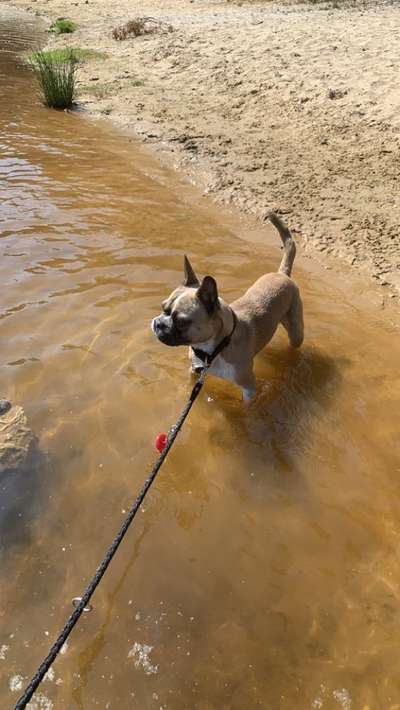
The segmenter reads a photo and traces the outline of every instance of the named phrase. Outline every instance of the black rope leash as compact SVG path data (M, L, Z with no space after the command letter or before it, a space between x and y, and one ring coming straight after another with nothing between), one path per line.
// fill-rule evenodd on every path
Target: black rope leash
M188 415L204 384L208 368L214 358L220 351L208 355L207 362L192 390L187 403L181 413L176 423L170 430L165 447L158 458L118 532L91 580L81 598L76 598L74 602L80 599L64 626L61 632L51 648L47 656L40 665L15 706L13 710L23 710L32 697L47 672L50 668L83 612L88 609L89 602L107 569L145 497L175 441Z
M145 497L175 441L187 417L205 382L207 371L216 357L229 345L237 325L237 317L232 309L233 326L230 334L224 337L211 354L204 351L192 348L196 357L202 361L202 368L200 376L193 387L187 403L181 413L176 423L169 431L165 447L160 454L143 486L128 513L119 531L112 542L89 584L81 597L77 597L73 601L75 608L65 624L58 637L50 649L48 654L39 667L16 704L13 710L23 710L32 697L47 672L50 668L83 612L90 610L89 602L107 569Z

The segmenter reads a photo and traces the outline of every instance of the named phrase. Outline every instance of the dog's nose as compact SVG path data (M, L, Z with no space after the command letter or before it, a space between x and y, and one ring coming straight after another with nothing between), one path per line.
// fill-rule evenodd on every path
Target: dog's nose
M159 316L159 317L154 318L152 322L152 328L153 332L157 335L164 333L166 330L166 324L163 319Z

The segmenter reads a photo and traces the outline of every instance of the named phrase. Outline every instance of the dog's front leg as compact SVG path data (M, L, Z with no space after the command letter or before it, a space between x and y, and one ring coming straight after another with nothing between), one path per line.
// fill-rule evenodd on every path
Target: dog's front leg
M244 388L242 388L242 398L244 402L249 402L255 397L256 393L256 387L254 384L254 387Z
M242 397L243 401L248 402L256 395L256 382L254 374L252 370L250 370L245 372L241 373L235 378L237 384L241 387L242 391Z

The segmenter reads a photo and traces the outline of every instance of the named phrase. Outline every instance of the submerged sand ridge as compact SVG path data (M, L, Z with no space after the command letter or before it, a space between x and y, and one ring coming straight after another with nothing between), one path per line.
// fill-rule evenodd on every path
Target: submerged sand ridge
M380 283L400 289L400 209L398 175L400 123L400 97L396 49L400 33L400 9L390 2L346 4L340 9L331 6L260 2L236 3L180 0L124 0L77 3L16 0L18 7L30 7L50 18L69 16L80 25L76 33L49 39L57 46L70 44L92 47L107 53L108 59L85 65L79 72L81 102L91 114L106 114L121 125L135 130L144 140L151 142L219 201L235 204L244 211L261 217L267 208L280 209L309 249L344 258L354 266L366 270ZM116 41L112 36L113 28L138 15L149 15L171 24L175 31Z

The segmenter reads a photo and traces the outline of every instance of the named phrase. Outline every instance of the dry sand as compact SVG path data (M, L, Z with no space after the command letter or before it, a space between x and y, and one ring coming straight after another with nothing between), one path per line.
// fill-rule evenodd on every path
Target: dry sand
M183 0L14 0L14 6L31 9L51 20L63 15L79 22L77 33L50 38L50 44L89 47L108 53L106 60L91 62L79 70L80 100L92 115L106 114L153 145L215 198L261 218L268 208L280 209L306 249L336 255L371 274L381 285L390 285L391 293L400 293L400 202L399 179L400 137L400 97L398 55L400 43L400 8L398 2L358 3L349 6L339 0L340 8L311 4ZM117 41L112 37L113 27L144 14L171 23L174 31Z

